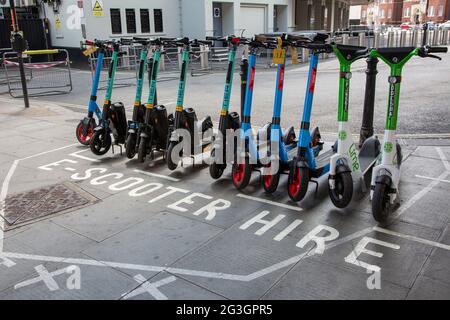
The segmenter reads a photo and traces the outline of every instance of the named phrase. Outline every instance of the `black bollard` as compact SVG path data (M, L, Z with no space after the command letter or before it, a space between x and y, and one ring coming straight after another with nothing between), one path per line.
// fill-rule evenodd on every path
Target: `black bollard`
M366 77L366 81L365 94L363 115L362 124L360 132L360 136L359 147L361 148L365 140L373 135L374 106L375 102L376 77L378 72L377 70L378 58L374 57L370 57L365 61L367 62Z

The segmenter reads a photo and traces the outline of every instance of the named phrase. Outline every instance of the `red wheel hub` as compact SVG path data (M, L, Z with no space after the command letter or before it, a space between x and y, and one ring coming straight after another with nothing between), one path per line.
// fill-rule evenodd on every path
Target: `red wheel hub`
M271 170L271 166L270 164L266 166L266 170L270 171L269 172L269 174L263 175L263 181L266 188L269 188L271 185L273 178L273 176Z
M235 169L233 173L233 179L237 184L241 183L244 177L244 164L238 164Z
M291 195L295 195L299 192L300 188L301 181L300 168L296 168L294 174L293 178L289 185L289 191Z
M83 133L84 129L82 125L78 127L78 129L77 133L80 140L80 141L85 142L89 141L92 137L93 133L92 127L90 126L89 126L87 131L87 135L84 135Z

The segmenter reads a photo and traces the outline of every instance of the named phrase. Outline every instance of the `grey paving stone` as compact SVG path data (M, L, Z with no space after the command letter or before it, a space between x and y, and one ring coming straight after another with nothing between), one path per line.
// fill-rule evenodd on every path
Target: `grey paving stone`
M367 286L367 280L370 275L361 272L322 263L310 260L305 260L296 265L291 271L264 296L264 299L285 299L289 300L304 299L335 299L339 300L354 299L358 300L363 299L404 299L407 294L407 289L391 283L387 281L381 280L381 289L377 289L369 290Z
M440 149L441 149L448 160L450 160L450 147L444 145L442 146L441 147L440 143L433 146L419 146L413 153L414 156L426 158L435 159L440 161L441 159L439 154L436 150L437 145Z
M388 235L384 233L373 231L365 236L375 240L381 241L400 246L400 249L395 249L374 243L369 243L366 248L383 254L382 258L363 253L357 258L358 260L381 268L381 278L389 282L405 288L410 288L426 262L433 248L426 244L416 242L396 236ZM356 247L363 237L359 237L352 241L326 250L323 255L311 257L311 260L322 262L323 261L338 267L344 267L351 270L359 272L367 272L364 267L346 262L345 260ZM388 228L390 230L403 234L410 235L432 241L436 241L439 236L439 232L433 229L418 226L406 223L400 222Z
M85 250L83 253L97 260L101 260L137 264L153 265L162 267L170 265L188 253L220 233L222 229L179 216L168 213L161 213L152 218L130 228L104 241ZM136 271L128 270L120 270L134 277ZM142 275L147 276L146 271Z
M35 223L26 230L7 239L14 241L18 241L33 249L33 254L47 255L61 257L71 257L75 255L96 243L95 241L72 231L52 223L51 221L43 221Z
M450 251L442 248L435 248L432 253L427 262L422 272L423 275L429 278L444 282L450 285L450 274L449 270L450 264ZM443 234L438 241L440 243L445 245L450 246L450 224L446 229Z
M126 300L153 300L159 298L165 298L172 300L222 300L225 298L210 291L196 285L183 279L166 272L162 272L146 281L155 285L162 284L156 289L164 296L156 296L142 290L142 285L129 292L130 296L122 298ZM168 283L163 285L160 281L167 281Z
M419 276L413 287L409 293L407 299L412 300L450 300L450 284L437 280L432 279L424 276Z
M276 283L289 267L278 268L267 274L263 273L253 274L281 262L301 254L309 250L311 246L301 249L295 246L297 240L290 237L286 238L282 243L274 241L270 237L257 236L250 232L233 227L229 229L205 245L175 263L173 267L180 268L245 276L252 274L257 278L250 281L243 281L210 278L206 277L197 277L189 275L180 275L181 277L230 299L258 299L272 286Z
M107 198L103 201L99 202L95 204L70 213L53 218L54 223L76 232L96 241L100 242L114 235L158 214L164 208L151 208L147 202L137 198L133 198L120 194L116 194Z
M67 272L53 277L58 285L58 289L52 291L41 281L16 289L12 287L0 292L0 299L17 300L89 300L120 299L122 293L132 290L137 285L134 280L120 272L108 267L97 267L80 265L80 289L68 289L67 282L70 276L74 274L74 271ZM50 273L59 270L73 266L70 264L58 263L46 268ZM34 273L28 275L27 280L38 277L38 274L35 270ZM37 266L40 263L36 262Z

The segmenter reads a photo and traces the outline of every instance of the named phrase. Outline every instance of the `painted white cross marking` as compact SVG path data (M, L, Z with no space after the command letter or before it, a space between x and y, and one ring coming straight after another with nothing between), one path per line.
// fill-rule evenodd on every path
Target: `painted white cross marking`
M152 283L146 281L145 277L140 274L134 276L135 281L141 284L141 286L127 294L123 295L123 299L127 299L146 293L152 295L155 299L160 300L168 300L167 296L164 295L158 288L162 286L175 281L177 277L173 276L168 277L156 282Z
M43 265L39 265L35 267L35 269L39 275L38 277L27 280L22 282L15 285L14 288L17 289L37 283L41 281L43 281L50 291L54 291L59 289L59 287L57 283L53 278L54 277L61 274L65 273L67 268L64 268L50 273Z

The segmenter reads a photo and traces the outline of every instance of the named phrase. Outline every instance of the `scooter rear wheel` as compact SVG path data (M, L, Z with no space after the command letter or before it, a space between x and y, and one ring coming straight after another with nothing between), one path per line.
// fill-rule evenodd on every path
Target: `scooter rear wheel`
M93 135L89 143L91 151L96 155L102 155L106 154L109 150L112 144L112 141L110 133L106 130L99 130L101 131L96 131Z
M289 176L288 193L292 201L297 202L302 201L305 196L307 192L310 178L309 175L309 169L302 167L296 167L293 171L293 177Z
M145 160L147 153L147 141L148 137L141 137L139 142L138 151L138 161L141 163L145 162Z
M345 172L337 173L335 179L335 188L333 189L329 188L329 195L331 200L336 207L341 209L347 207L351 200L353 195L353 181L351 173L352 172L346 171Z
M246 157L244 163L234 163L232 169L232 178L234 186L239 190L243 189L248 186L248 185L250 181L252 170L248 157Z
M271 163L270 163L264 168L269 171L269 174L263 175L262 177L262 181L264 189L266 193L273 193L277 190L279 182L280 176L280 170L278 169L276 173L273 173L272 170Z
M87 135L84 135L84 129L83 122L81 122L77 125L76 130L76 135L78 142L83 145L88 146L93 134L94 125L90 122L87 129Z
M219 179L223 174L224 170L226 166L225 164L217 164L214 160L214 162L211 163L209 167L210 176L214 179ZM215 160L215 151L214 147L211 151L211 159L213 159Z
M373 194L372 203L372 214L374 218L377 222L384 223L388 219L390 212L390 207L389 190L389 186L383 183L377 183Z
M136 153L136 133L129 133L125 144L126 154L129 159L131 159L135 157Z

